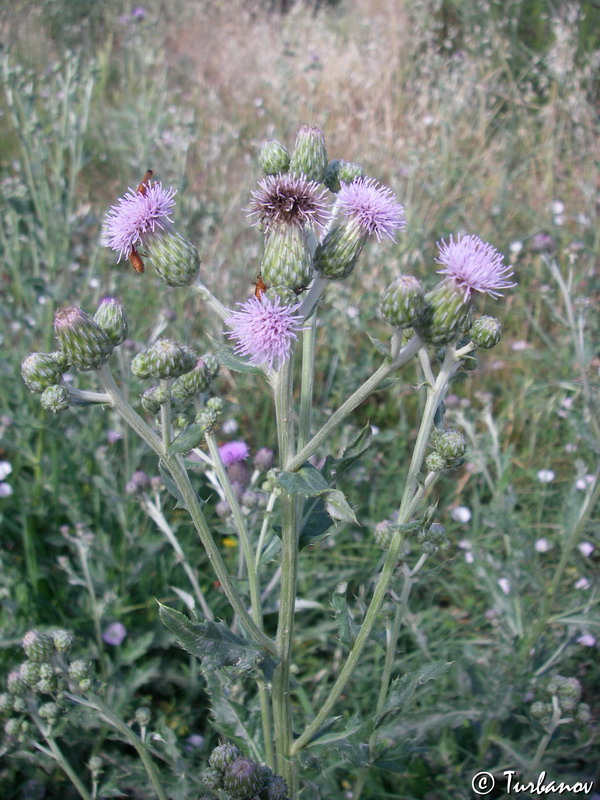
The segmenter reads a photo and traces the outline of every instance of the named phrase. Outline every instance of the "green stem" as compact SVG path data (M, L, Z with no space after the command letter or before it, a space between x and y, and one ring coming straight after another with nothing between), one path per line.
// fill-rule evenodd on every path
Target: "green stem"
M293 739L290 694L290 673L298 563L297 503L295 498L282 491L281 499L282 511L282 545L280 602L276 640L279 662L274 672L272 688L273 717L278 771L287 781L291 798L296 798L298 789L298 765L296 759L290 759ZM273 379L280 463L285 470L293 452L294 442L294 427L292 405L292 361L290 358Z
M273 655L277 653L275 643L256 625L247 611L229 576L227 569L209 528L196 493L192 486L188 475L179 458L166 455L161 438L149 427L124 398L107 366L105 364L97 373L106 391L110 395L114 406L125 420L164 462L171 474L183 498L194 525L222 588L235 612L244 626L260 645Z
M299 420L298 447L302 448L308 442L310 435L310 423L313 397L314 375L314 368L316 337L316 322L317 316L315 312L308 322L303 332L302 345L302 363L301 386Z
M316 717L294 744L292 752L297 753L308 744L324 722L343 691L369 639L394 571L403 539L403 535L400 530L395 533L386 557L369 606L353 647L336 681ZM429 389L427 400L406 481L398 517L398 523L403 524L407 522L414 505L413 500L418 490L418 475L433 425L435 413L447 389L448 383L457 367L454 357L454 348L448 344L444 361L438 375L434 389Z
M315 453L321 444L332 431L336 429L351 412L362 402L392 373L410 361L423 345L422 339L415 335L400 352L394 361L385 363L337 409L323 426L291 460L284 468L289 471L293 471L297 469Z
M73 784L76 789L83 800L92 800L92 797L80 780L77 774L67 759L62 752L54 739L49 733L47 729L35 715L34 720L38 728L46 741L55 760Z
M190 287L191 291L198 295L203 300L208 303L215 313L223 319L229 318L233 312L225 306L216 298L198 277Z
M76 695L66 694L69 698L77 703L96 710L105 721L124 736L135 749L139 756L159 800L168 800L167 796L162 787L159 774L146 746L130 727L126 724L106 706L100 698L95 695L88 695L84 698Z

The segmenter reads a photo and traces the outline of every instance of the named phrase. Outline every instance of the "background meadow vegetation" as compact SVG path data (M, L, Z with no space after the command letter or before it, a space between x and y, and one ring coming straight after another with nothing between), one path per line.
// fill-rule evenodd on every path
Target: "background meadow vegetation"
M19 641L29 628L73 630L76 651L101 664L108 699L129 720L138 706L149 706L170 758L177 750L195 770L216 742L197 668L159 623L156 599L179 607L188 581L166 540L125 488L135 469L157 474L152 458L112 411L86 407L51 418L22 384L19 365L28 352L53 349L51 324L56 308L73 303L92 313L100 298L113 293L124 303L130 322L131 347L117 366L126 377L129 358L162 329L204 352L221 332L220 320L184 290L166 290L150 269L140 277L99 244L100 223L109 206L151 166L160 180L178 189L176 221L200 250L202 279L228 305L248 298L260 265L262 241L243 211L260 175L256 157L263 141L276 137L291 147L300 124L318 124L325 132L329 156L362 163L366 173L393 188L406 210L407 228L395 245L370 248L352 277L328 291L321 318L315 407L335 406L374 369L380 358L366 334L385 339L388 331L378 312L379 295L399 271L410 271L433 284L436 241L460 229L490 242L513 263L520 287L480 310L500 316L504 339L448 399L450 420L471 440L466 466L444 474L435 491L453 547L436 557L414 590L397 657L397 675L431 658L455 662L449 673L420 689L401 721L385 733L396 746L394 757L370 770L362 798L469 798L472 773L517 768L532 761L545 733L528 709L555 673L579 678L593 719L588 725L563 724L546 744L540 764L553 778L599 780L597 731L600 709L598 556L600 544L597 498L600 451L597 420L599 251L598 116L600 12L596 4L521 0L347 0L287 3L234 0L149 0L141 8L126 2L25 0L4 5L1 15L0 191L0 437L1 457L0 666L4 674L20 660ZM336 452L369 421L377 430L374 443L343 485L362 527L339 525L324 542L303 552L299 597L312 602L298 612L297 677L306 696L317 707L344 654L329 601L339 581L348 581L354 612L360 617L378 551L373 540L373 526L396 509L421 401L410 385L399 381L361 405L333 443ZM215 384L230 422L221 439L243 438L253 450L276 444L270 405L252 377L223 371ZM100 753L108 765L105 797L140 797L132 753L88 717L81 733L65 733L64 746L76 764ZM0 794L6 798L71 798L74 791L51 760L7 754L0 768ZM218 613L227 611L190 523L165 497L166 512ZM336 764L313 776L309 797L350 798L359 770L342 750ZM355 676L344 700L344 714L367 713L374 703L373 664L381 657L376 647ZM208 501L207 510L233 566L237 548ZM97 635L115 621L126 627L122 645L110 645Z

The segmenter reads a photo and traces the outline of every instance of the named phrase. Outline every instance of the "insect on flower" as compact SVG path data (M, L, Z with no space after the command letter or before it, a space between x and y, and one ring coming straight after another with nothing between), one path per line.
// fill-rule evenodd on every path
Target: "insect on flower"
M267 290L267 286L262 278L261 274L257 274L256 278L254 295L256 299L261 300L262 296Z
M145 268L143 260L136 248L132 245L131 249L128 255L128 258L134 270L140 274L144 273ZM137 187L136 193L145 196L153 174L153 170L149 169L144 175L142 180Z

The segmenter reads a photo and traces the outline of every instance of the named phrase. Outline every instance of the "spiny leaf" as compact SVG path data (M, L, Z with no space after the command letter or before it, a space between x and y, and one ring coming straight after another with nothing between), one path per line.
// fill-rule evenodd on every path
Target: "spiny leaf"
M258 367L251 365L235 354L234 349L230 346L209 337L213 349L220 364L233 371L244 373L259 373L262 371Z
M379 725L387 715L399 713L414 694L417 688L424 683L438 678L450 669L452 662L434 661L404 675L394 680L390 687L386 701L381 714L377 719L377 725Z
M342 474L350 468L371 445L373 436L371 426L367 424L360 432L356 438L345 448L340 458L336 458L331 455L327 456L325 463L322 468L321 472L328 484L333 485L338 481Z
M184 650L201 659L203 668L207 670L215 670L226 666L235 667L243 671L249 671L257 667L264 669L269 666L269 656L251 643L234 634L222 623L207 621L200 623L193 623L183 614L159 603L161 620L169 630L173 633Z
M180 454L184 454L189 452L203 441L205 432L202 427L196 423L192 423L185 428L172 442L168 450L168 455Z

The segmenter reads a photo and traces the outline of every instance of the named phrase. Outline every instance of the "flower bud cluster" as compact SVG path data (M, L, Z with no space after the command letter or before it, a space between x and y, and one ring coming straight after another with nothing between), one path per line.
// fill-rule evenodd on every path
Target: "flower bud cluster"
M591 718L589 705L580 701L582 693L581 683L574 677L566 677L559 675L554 675L544 688L545 695L550 696L551 700L537 700L533 702L530 708L531 717L537 720L545 727L549 726L559 713L561 718L564 715L571 718L577 722L585 724L589 722Z
M467 447L467 443L464 435L459 431L454 429L450 429L445 431L439 430L435 431L432 437L433 452L428 455L425 461L426 468L431 472L438 472L444 469L454 469L460 467L464 462L464 457Z
M197 414L195 420L198 425L200 425L201 429L207 433L211 433L218 427L219 421L223 408L223 401L219 398L210 398L207 402L205 407L200 410Z
M208 790L219 790L219 797L223 794L232 800L288 800L288 791L286 782L282 777L275 775L269 767L260 765L251 759L244 757L239 749L234 745L226 743L217 746L209 757L209 766L201 773L201 779Z
M73 635L63 630L46 633L36 630L30 630L24 636L22 644L27 660L8 674L6 681L6 692L0 695L0 716L7 718L3 729L8 737L22 744L29 728L29 723L24 715L35 711L48 727L56 727L64 717L64 699L66 691L85 691L91 688L92 683L89 665L82 661L68 662L67 657L72 645ZM42 700L43 694L51 698Z
M441 549L446 549L450 546L450 542L446 535L446 530L444 526L438 523L432 523L429 527L422 529L417 535L416 539L421 546L424 553L428 554L432 554Z

